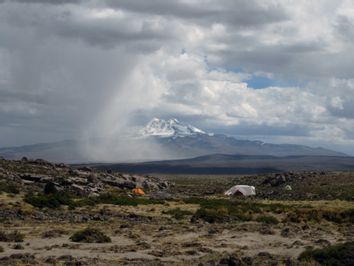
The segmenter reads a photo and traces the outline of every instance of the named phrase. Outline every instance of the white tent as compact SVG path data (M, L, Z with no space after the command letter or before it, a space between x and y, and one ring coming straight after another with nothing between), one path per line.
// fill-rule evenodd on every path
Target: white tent
M232 195L236 195L247 196L256 195L255 188L254 186L242 185L235 185L225 192L224 195L230 196Z

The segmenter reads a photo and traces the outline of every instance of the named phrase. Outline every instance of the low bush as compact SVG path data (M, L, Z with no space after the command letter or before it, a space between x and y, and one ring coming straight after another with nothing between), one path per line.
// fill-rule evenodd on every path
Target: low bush
M268 204L251 201L247 199L243 200L225 199L218 199L196 198L189 198L184 200L185 203L194 204L198 204L202 207L212 208L220 206L223 206L229 209L237 209L240 211L244 212L261 213L265 211L268 211L276 213L281 213L287 211L290 207L285 205L276 203Z
M24 239L24 235L17 231L9 232L11 233L6 233L2 231L0 231L0 241L7 242L23 242Z
M15 184L11 183L0 182L0 193L2 192L14 194L19 194L20 192L18 188Z
M202 207L197 210L197 211L192 218L192 221L196 220L201 219L207 222L212 223L221 222L225 222L230 221L230 218L229 213L227 208L223 207L209 208Z
M15 245L11 248L18 250L22 250L25 248L20 244L13 244Z
M341 266L354 265L354 241L333 245L325 248L319 249L307 250L300 254L299 260L304 261L317 261L320 265L337 266Z
M25 194L24 201L30 204L35 207L42 208L58 208L62 205L67 205L71 209L78 207L89 206L93 206L97 204L110 204L117 205L132 206L152 204L161 204L164 202L160 200L156 200L141 198L131 198L126 196L118 195L111 193L102 194L96 197L83 197L79 198L72 195L68 193L62 192L58 193L46 194L40 194L34 195L33 193Z
M244 200L215 199L191 198L184 201L187 203L199 204L201 207L193 217L193 219L202 219L209 222L215 222L238 221L248 221L252 220L253 214L263 213L265 211L269 211L277 213L285 212L288 208L287 206L280 204L265 204L257 202L249 201L248 199ZM266 222L272 223L276 221L273 219Z
M102 232L97 229L91 228L87 228L82 230L81 230L74 233L70 238L71 241L75 242L94 243L107 243L111 242L111 241L110 237L109 237Z
M47 195L43 194L39 194L35 195L32 193L30 193L25 195L24 201L30 204L35 207L40 208L58 208L62 205L74 206L75 204L73 200L68 194L64 193L49 194Z
M5 251L4 250L4 249L1 245L0 247L0 253Z
M70 206L69 207L73 208L77 207L92 206L96 205L97 201L96 203L95 198L90 197L86 197L84 198L80 198L73 201L72 202Z
M316 222L327 221L341 224L342 223L349 223L354 224L354 209L344 210L326 210L316 209L318 210L310 209L297 209L288 213L285 219L286 222L295 222L293 223L307 222L311 221Z
M126 196L118 195L112 193L108 193L106 194L102 194L95 198L93 198L93 201L97 204L101 203L106 204L120 205L133 206L141 205L154 204L162 204L165 202L161 200L157 200L142 198L131 198Z
M55 229L47 231L42 234L42 238L53 238L63 236L61 235L68 233L64 230L60 229Z
M322 215L322 217L328 221L331 221L337 223L349 223L354 224L354 209L350 209L348 210L336 212L330 211L324 211Z
M167 211L163 211L163 214L168 214L172 216L173 218L178 219L176 220L182 219L186 216L191 215L193 215L193 212L186 210L182 210L179 208L175 208Z
M261 215L256 218L256 221L261 223L268 224L278 224L279 222L277 218L273 216L269 216Z

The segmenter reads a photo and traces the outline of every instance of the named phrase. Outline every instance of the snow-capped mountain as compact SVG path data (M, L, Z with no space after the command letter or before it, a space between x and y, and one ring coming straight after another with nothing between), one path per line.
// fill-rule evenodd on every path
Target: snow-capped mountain
M302 145L286 144L273 144L260 141L241 140L233 137L220 134L213 134L204 131L191 125L181 122L174 118L166 120L162 119L154 118L138 133L144 138L151 137L168 156L164 154L164 158L170 157L175 158L184 158L212 154L232 154L255 155L289 156L304 155L342 156L343 154L318 147L314 148Z
M190 136L199 135L213 135L191 125L182 123L176 119L170 119L166 120L154 118L140 131L141 135L145 137L152 136L164 137L173 138Z
M176 119L170 119L166 120L154 118L143 129L134 131L131 144L133 150L138 149L134 153L130 151L129 141L116 149L124 155L122 161L132 160L129 158L134 158L134 160L161 160L189 158L214 154L232 155L271 156L346 156L346 154L318 147L315 148L302 145L288 144L273 144L260 141L241 140L233 137L222 134L213 134L204 131L191 125L181 122ZM19 159L23 156L30 158L41 158L57 162L77 163L92 162L91 155L81 149L88 144L80 140L68 140L54 143L42 143L24 146L0 148L0 157L11 159ZM122 152L124 148L128 152Z

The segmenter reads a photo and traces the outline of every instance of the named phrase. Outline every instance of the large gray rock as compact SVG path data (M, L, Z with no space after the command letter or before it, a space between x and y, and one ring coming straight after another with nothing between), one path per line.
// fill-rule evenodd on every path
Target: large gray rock
M159 185L156 183L152 182L148 180L144 180L146 181L142 182L142 187L147 190L157 190L159 189Z

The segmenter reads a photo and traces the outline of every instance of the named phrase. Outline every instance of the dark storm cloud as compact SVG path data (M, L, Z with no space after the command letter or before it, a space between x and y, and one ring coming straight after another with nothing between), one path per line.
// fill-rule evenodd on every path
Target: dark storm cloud
M130 31L125 28L127 27L111 27L111 24L106 24L99 25L99 23L87 23L83 24L70 25L72 26L70 27L65 26L57 28L57 32L64 37L67 37L76 39L80 39L92 45L97 45L102 46L105 48L111 48L115 46L124 44L127 45L137 43L142 43L141 47L144 52L144 46L148 50L152 51L157 49L161 46L159 42L169 39L167 34L156 32L148 28L143 28L136 31ZM140 51L133 48L135 51L140 52Z
M63 8L52 9L46 7L46 12L42 12L38 8L21 6L15 11L9 7L9 14L3 14L7 23L21 30L34 31L43 38L47 38L51 36L60 36L64 38L68 38L80 40L90 45L101 46L104 48L112 48L120 45L124 45L128 48L135 43L139 43L143 52L146 48L149 51L158 49L161 45L162 41L172 38L171 34L164 29L160 30L156 30L146 21L141 22L140 25L133 25L132 21L128 19L111 18L101 19L85 17L85 12L78 10L76 12ZM3 40L5 43L7 40ZM144 44L146 47L144 50Z
M334 27L338 35L338 37L342 39L347 42L352 44L354 39L354 23L353 19L351 19L345 16L338 16L334 24Z
M136 30L129 30L129 25L115 25L114 20L110 23L90 22L77 22L61 21L53 25L47 25L50 32L66 38L70 38L80 40L91 45L97 46L101 46L104 48L112 48L121 45L128 45L127 48L132 48L128 44L134 45L134 43L142 43L141 47L143 51L146 49L152 51L158 49L161 45L158 43L168 38L168 34L156 32L148 28L143 28ZM139 53L141 51L133 49Z
M220 51L214 52L219 55L220 62L216 62L222 66L227 66L230 68L243 66L241 67L248 71L262 71L264 70L275 73L278 78L284 79L291 79L310 80L315 77L324 78L330 75L340 78L353 78L354 74L351 70L352 61L354 58L352 53L347 54L337 53L330 53L326 52L327 44L324 42L309 42L294 44L289 44L259 45L255 37L252 41L249 37L245 39L235 37L235 41L228 41L228 43L234 42L237 45ZM242 47L249 44L247 51Z
M9 64L1 66L9 73L0 84L0 119L2 127L7 127L1 132L17 131L21 129L27 132L29 127L31 132L37 130L38 134L32 134L33 142L40 142L42 138L56 138L58 134L49 134L50 131L62 132L62 138L74 138L74 133L79 134L78 130L89 123L119 87L125 76L129 72L136 56L128 56L125 51L117 49L112 52L100 50L82 45L67 38L60 38L60 35L52 35L44 34L45 30L37 28L36 32L20 27L13 27L11 31L7 31L6 42L1 42L0 52L9 57ZM0 145L24 144L22 139L18 139L15 133L13 139L9 133ZM0 33L3 32L5 26L0 27Z
M343 118L354 119L354 107L352 102L351 102L352 99L349 100L351 101L346 101L343 104L343 105L341 109L330 107L329 106L329 111L335 116L341 118Z
M139 55L156 50L161 44L157 41L164 38L161 33L152 31L148 24L143 24L139 27L131 28L131 21L107 18L98 19L94 16L87 16L88 12L98 12L95 8L70 7L70 9L61 5L71 1L59 1L54 5L44 5L44 1L33 1L39 5L27 5L18 2L6 1L0 8L0 123L2 127L0 146L24 144L32 138L32 142L39 142L44 138L48 140L56 139L60 134L48 133L52 131L63 133L59 139L76 137L97 115L111 98L120 91L120 87L128 75ZM22 134L38 131L30 137L18 138L19 133L12 134L8 132L23 130Z
M22 0L0 1L0 146L66 139L81 136L91 129L93 137L107 137L107 147L111 147L111 141L119 137L127 121L134 125L141 125L154 116L165 118L175 117L210 131L221 129L230 134L248 136L308 137L348 141L352 138L345 132L353 132L353 84L354 41L353 22L348 1L293 1L193 0L189 1L143 0L68 1ZM295 81L298 87L252 89L247 80L260 74L275 80Z

